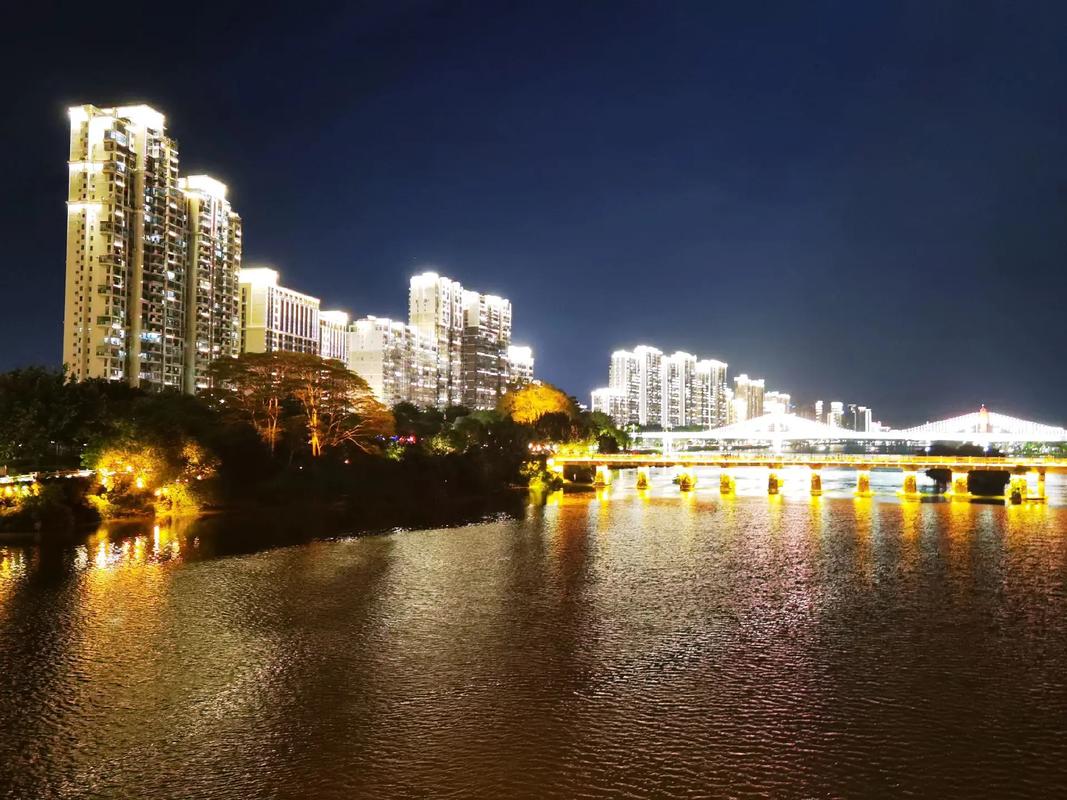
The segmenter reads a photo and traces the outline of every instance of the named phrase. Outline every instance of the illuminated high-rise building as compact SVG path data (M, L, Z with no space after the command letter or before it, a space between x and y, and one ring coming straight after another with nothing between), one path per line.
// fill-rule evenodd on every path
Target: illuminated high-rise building
M750 379L746 373L734 377L734 400L736 421L740 422L762 416L764 412L764 379Z
M628 425L637 424L640 417L641 397L641 390L637 356L632 351L618 350L612 354L609 371L609 384L607 388L619 399L611 400L612 411L608 411L608 394L600 390L600 400L594 399L594 403L601 403L604 413L609 413L618 424Z
M319 312L319 331L320 335L319 354L323 359L332 359L347 362L349 354L348 335L349 314L345 312L334 310Z
M462 405L472 409L490 409L495 407L507 388L508 366L508 350L511 333L511 303L503 298L471 291L462 291L464 324L461 340Z
M727 363L712 359L703 359L696 362L694 369L692 396L693 409L691 414L692 424L708 429L726 425L728 420L727 397Z
M208 386L208 366L215 358L236 356L239 350L238 272L241 264L241 220L228 203L226 185L205 175L179 178L177 145L166 133L164 115L145 104L107 108L85 105L69 109L71 128L69 169L65 317L63 359L73 380L101 378L150 389L194 391Z
M434 404L442 407L461 404L462 400L462 347L464 326L463 287L457 282L433 272L426 272L410 278L409 297L409 323L424 337L434 339L437 362L437 398Z
M636 424L631 422L627 395L620 390L610 387L604 387L593 390L591 394L591 411L603 413L611 417L617 425L623 425Z
M460 283L430 271L411 277L409 292L409 323L419 334L421 341L433 341L436 355L437 406L462 405L475 409L493 408L507 388L509 379L508 350L511 338L512 312L510 300L465 289Z
M527 346L509 345L507 353L507 384L509 388L524 386L532 382L534 374L534 359L532 349Z
M388 406L411 399L411 362L410 329L402 322L369 316L352 322L349 332L349 353L346 361L348 368L364 379L377 399Z
M187 339L187 242L186 205L178 186L178 151L176 143L166 135L164 115L145 104L107 108L85 105L69 109L70 135L63 359L73 380L100 378L153 389L184 388Z
M633 352L637 363L637 374L639 393L638 424L657 426L663 424L663 352L654 347L641 345L635 348Z
M844 417L844 403L840 401L832 401L830 404L830 409L826 416L825 423L831 427L838 428L843 427Z
M279 285L279 273L272 268L241 268L239 279L241 298L241 352L292 352L318 354L320 349L319 299Z
M390 406L400 402L410 402L420 406L434 406L437 400L437 365L435 339L425 337L414 327L397 321L369 316L352 322L349 327L347 366L352 371L363 377L378 400Z
M699 415L699 411L695 406L693 400L693 389L695 369L697 359L693 355L678 351L662 359L662 424L664 429L668 429L699 424L696 419Z
M787 393L779 391L768 391L764 393L763 402L763 412L766 414L787 414L791 412L791 396Z
M227 186L208 176L200 175L179 179L178 186L184 199L188 230L186 284L186 342L183 390L190 393L209 387L208 366L217 358L238 356L240 349L240 305L239 278L242 250L241 220L227 202Z

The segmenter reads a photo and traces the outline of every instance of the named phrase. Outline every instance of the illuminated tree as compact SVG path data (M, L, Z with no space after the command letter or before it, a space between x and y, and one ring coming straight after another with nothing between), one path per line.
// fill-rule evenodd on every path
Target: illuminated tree
M569 418L576 417L577 411L574 401L565 393L548 383L532 383L520 389L508 392L501 399L498 406L500 412L519 424L533 424L547 414L562 414Z
M284 400L291 391L282 357L288 354L272 353L246 353L237 358L216 359L211 363L209 371L213 388L205 395L210 402L222 411L234 414L250 423L274 452L280 436Z
M302 410L313 457L321 455L323 449L347 443L368 452L377 438L393 433L393 418L391 412L373 396L365 380L350 370L340 361L323 359L310 354L285 354L286 383L291 389L291 396L298 401Z
M214 387L209 396L216 407L229 411L250 422L274 451L285 425L286 404L295 404L313 456L320 456L323 450L348 443L367 452L378 437L390 434L393 429L393 416L373 395L363 378L348 370L341 361L323 359L313 354L276 352L270 353L245 354L235 359L221 359L214 362L210 370Z

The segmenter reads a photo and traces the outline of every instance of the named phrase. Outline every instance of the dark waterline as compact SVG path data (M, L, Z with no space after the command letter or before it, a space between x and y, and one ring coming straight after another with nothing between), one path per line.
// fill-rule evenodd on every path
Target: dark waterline
M342 538L332 519L208 519L179 526L108 531L69 548L0 548L0 797L320 798L453 796L512 797L882 796L1049 797L1067 792L1067 508L790 497L720 497L708 489L683 495L661 483L645 494L617 486L608 492L549 498L548 504L487 511L489 520L461 527Z

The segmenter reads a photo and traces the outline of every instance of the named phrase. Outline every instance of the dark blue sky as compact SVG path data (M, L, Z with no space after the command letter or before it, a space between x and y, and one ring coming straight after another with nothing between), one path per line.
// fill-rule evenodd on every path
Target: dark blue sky
M1064 300L1067 289L1067 4L946 2L914 3L357 3L344 10L305 2L273 17L267 5L216 3L192 13L180 3L163 19L136 4L107 16L83 4L46 5L0 34L7 85L1 145L6 156L0 292L0 369L60 360L68 104L146 101L163 111L180 146L183 174L207 172L226 181L245 226L245 262L274 264L288 284L358 314L406 316L407 277L421 264L513 301L516 341L534 345L539 375L582 397L606 381L609 352L643 342L718 358L802 399L866 402L886 423L909 423L988 406L1057 423L1067 422Z

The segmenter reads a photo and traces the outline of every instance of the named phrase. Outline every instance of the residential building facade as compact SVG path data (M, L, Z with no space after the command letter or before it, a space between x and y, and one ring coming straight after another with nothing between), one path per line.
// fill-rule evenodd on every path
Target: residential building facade
M239 280L241 297L241 352L276 352L280 351L319 354L320 344L319 299L279 285L279 272L268 267L241 268Z
M319 312L319 330L320 336L319 353L322 358L347 362L349 353L348 334L349 314L342 311L331 310Z
M240 353L240 303L239 280L242 250L241 220L227 202L227 186L209 176L199 175L179 179L178 186L184 199L188 230L186 288L186 355L184 369L184 391L191 393L210 387L208 368L214 359L234 357Z
M241 263L241 221L228 202L226 185L206 175L179 177L178 144L166 134L164 114L146 105L103 107L84 105L69 109L70 133L63 360L73 380L100 378L153 390L171 389L192 392L208 386L208 366L214 358L236 356L239 347L238 274Z

